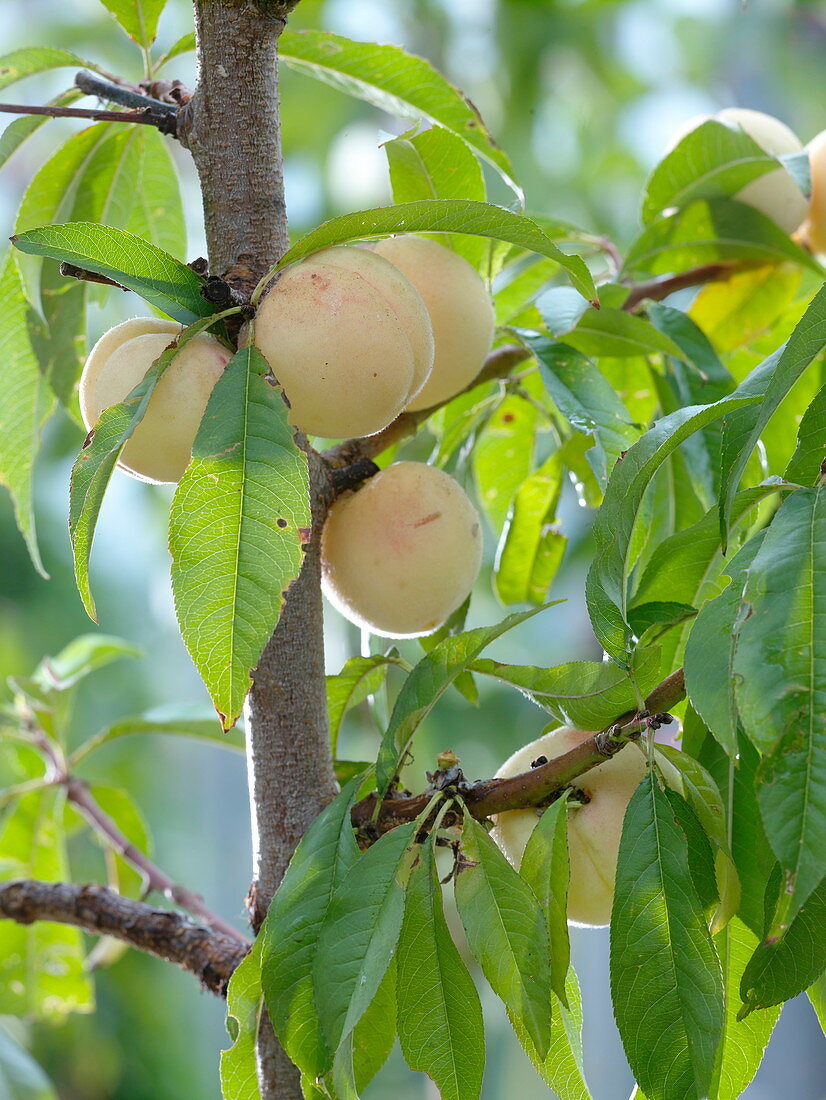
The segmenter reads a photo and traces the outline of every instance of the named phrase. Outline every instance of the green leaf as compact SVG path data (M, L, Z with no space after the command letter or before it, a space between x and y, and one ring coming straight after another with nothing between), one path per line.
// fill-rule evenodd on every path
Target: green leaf
M250 347L238 350L215 385L193 446L193 458L175 493L170 519L170 552L172 556L172 587L182 636L226 729L234 725L251 684L250 676L278 620L287 589L301 569L303 541L311 525L307 456L295 444L281 392L268 382L269 366L259 351Z
M522 331L519 336L537 358L543 382L553 402L575 430L593 437L595 446L585 454L600 483L604 487L612 468L620 457L640 436L640 430L610 384L591 361L567 345L554 342L544 337Z
M125 657L141 657L142 651L125 640L111 635L99 634L84 634L73 639L55 656L44 658L34 673L34 679L46 689L65 691L93 672Z
M570 873L567 826L568 804L568 792L564 791L561 797L544 810L529 837L518 872L534 893L546 918L550 955L550 976L552 992L567 1009L566 981L570 965L570 948L567 919L567 904Z
M5 1100L58 1100L57 1093L41 1068L24 1047L17 1043L4 1024L0 1024L0 1095Z
M114 787L93 783L90 787L90 793L99 806L131 844L136 851L152 856L152 840L146 821L128 791ZM110 849L113 867L107 869L108 882L120 895L142 899L146 889L146 877L114 849ZM92 839L100 840L93 831ZM83 819L83 825L89 824Z
M469 199L483 202L486 198L484 179L479 162L464 141L450 131L439 127L433 127L415 135L402 135L385 143L383 147L387 157L394 202L398 204L427 199ZM489 247L483 240L455 235L446 239L446 243L478 269L482 269L487 259Z
M69 528L73 550L76 584L89 617L96 620L95 605L90 586L89 561L97 523L104 496L122 448L142 420L157 384L182 347L205 327L204 323L194 326L170 342L143 378L124 400L105 409L73 465L70 482Z
M51 120L48 115L29 115L16 118L6 126L0 135L0 168L4 165L23 143L39 129ZM84 94L76 89L71 89L61 93L47 102L46 106L67 107L75 103Z
M196 46L196 37L194 32L188 32L182 36L154 63L153 72L156 73L166 64L175 58L184 54L195 50Z
M0 481L11 493L17 525L26 542L33 565L42 576L46 576L38 548L32 494L33 469L40 442L40 432L54 406L54 398L40 370L36 353L32 343L31 328L39 324L28 306L13 257L8 255L0 272L0 297L3 307L0 317Z
M455 881L456 905L467 935L469 947L495 993L504 1001L510 1017L524 1026L540 1058L546 1058L551 1038L551 996L548 939L545 917L530 887L516 872L482 826L466 813L462 833L462 849L466 861Z
M550 711L563 723L579 729L597 731L605 728L625 712L636 707L637 697L632 679L627 671L612 663L600 662L571 662L549 668L509 665L486 659L475 661L471 667L473 671L496 677L522 690L539 705ZM633 668L638 690L645 696L660 680L660 658L658 648L636 650Z
M727 352L752 344L759 338L770 331L778 320L794 303L799 292L803 272L798 264L785 261L746 266L741 270L733 269L724 281L708 283L700 289L690 308L691 315L720 352Z
M629 450L614 468L607 487L604 501L593 528L597 551L586 581L586 594L591 621L597 636L611 657L625 661L630 638L628 619L628 585L631 563L632 536L648 487L659 468L681 443L696 431L733 410L760 399L748 387L750 376L734 393L710 405L684 407L662 418Z
M743 972L757 944L757 939L742 921L735 918L713 939L723 968L726 1010L723 1032L709 1094L710 1100L737 1100L752 1080L761 1062L771 1034L780 1014L780 1007L752 1014L744 1021L737 1020L740 1002L738 993Z
M505 397L479 433L473 450L472 461L478 500L498 537L501 533L507 520L513 498L530 473L533 463L534 438L536 430L537 412L534 406L517 395Z
M574 327L565 332L555 332L554 336L564 336L565 343L573 347L584 355L593 357L610 356L620 358L655 355L671 355L680 358L680 349L670 338L659 331L647 320L621 310L603 307L599 309L590 308L585 311ZM543 299L538 302L541 313Z
M569 275L574 286L590 298L597 296L591 275L580 257L563 253L537 224L524 216L492 204L459 199L434 199L384 207L343 215L322 224L292 246L259 285L256 295L260 294L276 272L312 253L328 246L400 233L457 233L508 242L554 259Z
M795 491L782 502L747 573L742 598L743 608L732 668L737 708L745 733L766 756L761 768L758 798L767 837L785 873L783 899L772 934L779 936L826 873L826 631L822 628L826 620L826 488Z
M820 390L804 414L799 425L796 449L785 471L784 478L788 481L808 486L813 484L823 471L826 460L826 384Z
M352 1048L353 1080L357 1092L362 1091L386 1062L396 1039L397 995L396 967L392 961L370 1005L351 1034Z
M720 967L687 867L687 846L667 797L649 775L633 795L626 812L620 847L611 925L611 986L615 1014L629 1064L649 1100L699 1100L707 1094L723 1024L724 1012ZM639 1006L647 1005L643 1027Z
M244 734L239 730L223 731L214 714L207 718L193 717L193 708L177 708L163 708L140 715L126 717L107 727L91 737L77 750L72 754L72 765L76 764L98 748L122 737L148 734L179 737L188 737L212 743L228 749L244 752L246 747Z
M126 33L140 46L148 48L155 39L159 18L167 0L101 0L104 6L109 10Z
M39 46L18 49L0 57L0 90L18 81L32 75L59 67L87 68L102 72L96 65L67 50Z
M366 656L358 656L350 658L338 674L326 676L327 708L332 756L337 756L339 734L344 717L350 709L378 690L383 682L390 665L401 665L397 654Z
M138 293L149 303L183 324L188 324L213 314L213 309L198 293L204 282L189 267L151 244L129 233L106 226L80 222L47 226L16 235L12 240L16 247L23 253L48 257L73 264L105 276Z
M826 967L826 937L822 934L826 923L826 880L809 897L790 924L782 939L769 938L757 947L744 971L740 986L743 1005L740 1011L741 1019L755 1010L781 1004L807 989Z
M778 167L779 161L764 150L741 129L735 129L718 120L712 119L701 124L678 143L655 168L646 185L643 200L642 215L644 223L649 224L657 214L672 208L680 209L697 200L721 198L733 196L751 181Z
M186 226L176 167L169 151L168 141L154 127L138 126L139 137L138 146L140 154L138 182L133 181L133 202L129 216L122 227L172 256L185 256L187 251Z
M495 168L521 199L521 193L508 158L494 142L476 108L428 62L395 46L353 41L338 35L310 30L294 32L287 30L279 38L279 56L290 68L315 78L339 90L368 102L389 114L417 120L424 116L455 134Z
M513 264L508 265L497 279L494 288L494 302L497 325L505 325L511 323L548 285L549 281L557 275L559 270L558 266L554 261L529 254L520 258ZM551 288L554 292L568 292L578 301L586 301L574 288L562 286ZM540 224L539 219L533 218Z
M324 925L333 895L348 871L360 858L350 820L350 811L361 782L361 776L351 780L310 826L298 845L282 882L272 901L262 929L263 944L262 967L263 987L269 1017L282 1045L292 1060L303 1072L314 1078L323 1075L331 1066L333 1052L328 1050L322 1036L313 994L313 967L318 947L318 932Z
M731 260L778 264L787 260L820 272L820 266L811 255L797 245L770 219L752 207L732 200L717 199L694 202L678 213L656 217L633 242L626 257L624 272L626 276L634 272L661 274L682 271L700 264Z
M490 627L482 627L447 638L421 660L409 675L398 696L379 751L376 780L378 793L382 796L395 777L407 751L415 731L439 699L461 673L469 667L487 645L517 625L553 604L549 604L537 609L511 615L501 622Z
M524 480L514 497L508 521L502 533L497 552L494 579L495 591L505 605L523 602L538 604L544 602L564 556L567 540L556 524L556 514L562 487L563 468L559 456L555 453L537 471Z
M720 494L720 522L725 542L734 497L751 454L766 426L783 399L805 370L826 346L826 286L823 286L810 304L786 344L767 360L739 387L737 392L759 392L762 399L756 407L741 410L728 420L724 426L722 442L722 460Z
M732 759L736 757L738 720L734 683L734 661L738 639L737 626L747 570L757 553L765 535L760 531L730 560L725 570L732 582L719 596L705 604L694 622L685 650L685 676L687 693L693 707L703 720L713 736Z
M476 1100L480 1093L484 1069L485 1047L481 1004L474 984L451 937L443 912L441 891L433 851L436 834L431 833L421 850L418 863L412 872L406 892L404 918L398 949L398 1026L402 1052L410 1068L427 1074L434 1082L443 1100Z
M260 935L254 943L250 952L233 972L228 985L226 1026L233 1045L220 1053L220 1077L223 1100L261 1100L256 1067L256 1043L262 995L261 982L261 949L263 940Z
M0 1015L31 1016L38 1019L58 1022L71 1012L91 1012L94 1007L93 986L84 965L85 957L82 934L79 929L67 925L38 921L28 926L4 920L0 924ZM0 827L0 850L3 854L0 881L33 878L51 882L66 881L69 877L64 826L62 793L52 788L23 795L5 816Z
M314 962L314 980L315 998L323 1034L332 1050L336 1050L357 1024L369 1006L395 953L403 919L405 890L414 857L412 848L419 825L415 822L397 828L385 834L361 856L344 877L330 904L318 933L318 944Z
M816 1014L822 1030L826 1033L826 971L824 971L816 981L811 985L807 991L807 995Z
M570 967L566 982L566 996L568 1007L551 994L553 1020L550 1046L544 1060L539 1058L526 1031L516 1020L512 1021L517 1035L537 1071L545 1082L561 1100L591 1100L591 1095L586 1084L583 1065L582 1036L583 1016L580 990L575 971Z

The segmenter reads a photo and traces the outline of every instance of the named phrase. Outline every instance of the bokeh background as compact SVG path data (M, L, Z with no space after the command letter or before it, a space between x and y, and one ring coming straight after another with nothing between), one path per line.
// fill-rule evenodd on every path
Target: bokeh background
M528 207L609 235L622 247L636 233L642 182L676 127L689 116L733 104L776 113L806 141L826 125L826 7L821 3L778 0L302 0L291 24L399 44L428 58L469 94L511 156L527 192ZM217 1053L226 1042L222 1003L198 990L191 977L131 952L97 975L98 1012L56 1029L41 1027L30 1033L31 1046L65 1100L218 1100ZM208 709L207 699L177 633L169 585L165 522L171 492L117 475L107 497L92 559L101 628L143 647L144 658L125 660L85 682L73 723L77 741L121 715L163 705ZM117 742L92 759L86 775L130 789L151 827L157 860L171 875L203 894L210 906L244 927L243 900L250 877L249 812L242 756L193 742L132 738ZM282 80L286 186L292 233L299 234L330 215L390 200L382 140L402 127L389 116L287 71ZM66 519L68 473L80 434L66 419L51 422L38 472L37 507L49 582L34 574L5 497L0 501L0 684L91 628L73 587ZM437 749L452 747L472 777L490 775L503 758L542 730L543 715L515 693L487 684L478 710L453 693L441 702L418 736L417 769L430 767ZM600 657L584 612L583 581L590 555L589 520L570 489L561 512L570 547L551 596L568 599L500 641L490 655L545 664ZM0 0L0 52L35 43L67 47L128 78L141 78L140 57L95 0ZM607 990L607 932L575 931L572 945L585 999L585 1066L596 1100L625 1100L633 1087L613 1022ZM747 1100L825 1100L826 1050L809 1003L799 998L785 1009ZM549 1096L519 1049L490 993L484 997L490 1042L484 1100ZM16 154L0 175L0 234L8 235L25 184L59 138L78 126L51 122ZM416 1100L437 1095L423 1077L406 1071L397 1050L366 1096ZM363 760L376 751L375 724L364 706L347 719L341 754ZM364 640L331 610L327 616L327 666L334 673ZM204 253L198 196L189 160L177 150L189 223L189 260ZM15 85L9 101L41 103L67 85L65 70ZM192 28L186 0L171 0L160 23L160 50ZM468 625L493 622L501 613L491 593L489 571L481 576ZM141 305L113 301L89 319L92 337ZM189 54L172 63L165 75L194 83L194 61ZM78 865L91 876L103 871L87 850L77 851ZM404 643L412 660L421 654L416 643ZM495 547L488 531L488 564Z

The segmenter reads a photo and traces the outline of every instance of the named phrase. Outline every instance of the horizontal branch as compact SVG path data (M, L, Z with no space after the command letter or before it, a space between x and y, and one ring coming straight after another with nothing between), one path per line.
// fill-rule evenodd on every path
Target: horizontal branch
M22 880L0 884L0 919L9 919L25 925L40 921L51 921L71 925L92 934L114 937L137 949L174 964L195 975L206 990L224 996L230 976L246 955L250 944L198 925L182 915L126 898L99 884L78 885Z
M621 308L627 312L632 312L646 300L660 301L680 290L718 281L724 281L747 267L756 265L737 261L720 261L699 266L684 272L631 285L629 294Z
M105 79L86 70L76 73L74 85L85 94L126 107L136 109L151 109L159 114L165 114L174 118L177 114L177 107L154 97L135 87Z
M645 701L646 711L629 712L619 717L616 723L604 731L595 734L570 751L525 773L505 779L492 779L471 783L457 782L457 789L471 815L478 821L507 810L528 808L546 803L585 772L609 759L648 728L655 728L667 718L666 712L685 696L684 671L679 669L655 688ZM426 807L434 792L432 788L418 795L398 795L385 798L376 817L376 794L371 794L353 807L351 817L354 827L369 839L416 818Z
M23 115L35 115L52 117L85 119L95 121L106 121L150 125L171 136L176 136L176 115L165 113L159 115L150 107L129 111L115 111L64 107L48 105L44 106L8 104L0 104L0 113L7 113Z

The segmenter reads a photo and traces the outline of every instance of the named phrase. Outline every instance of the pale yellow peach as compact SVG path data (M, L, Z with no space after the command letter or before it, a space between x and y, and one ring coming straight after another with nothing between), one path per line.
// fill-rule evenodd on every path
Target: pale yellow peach
M800 229L800 238L822 263L826 263L826 129L815 137L807 146L810 162L812 194L806 219Z
M573 785L588 796L589 802L568 810L568 835L570 862L570 882L568 902L568 918L572 923L585 926L602 926L610 923L619 846L625 812L631 797L646 773L646 758L636 745L628 745L614 756L578 777ZM551 760L571 750L593 735L564 725L516 751L498 770L497 778L506 778L530 771L532 762L541 756ZM539 811L526 809L497 814L491 836L518 870L528 840L539 819ZM657 753L657 762L670 786L680 787L679 777L675 768Z
M415 462L399 462L376 474L358 489L339 498L331 508L322 535L323 589L329 600L350 620L374 633L390 637L411 637L427 634L439 627L469 594L480 568L482 549L481 523L475 508L456 481L438 468Z
M181 349L156 385L143 418L122 450L118 466L139 479L159 483L179 481L190 460L192 445L214 385L231 357L231 351L209 334L198 334ZM93 347L82 372L79 393L81 411L86 428L94 428L104 410L127 397L161 354L183 330L175 321L156 318L132 318L106 332Z
M431 239L407 235L378 241L373 250L392 262L413 284L422 297L430 315L435 343L435 358L429 380L407 407L412 411L420 410L445 401L462 391L480 372L492 343L495 321L492 303L484 282L473 267L461 256Z

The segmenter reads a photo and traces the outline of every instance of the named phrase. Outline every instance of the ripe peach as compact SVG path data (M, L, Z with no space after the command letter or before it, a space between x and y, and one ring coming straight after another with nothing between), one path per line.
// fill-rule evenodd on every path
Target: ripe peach
M190 460L192 445L213 388L231 357L231 352L215 338L206 334L199 334L186 344L168 367L154 390L143 418L122 450L118 465L137 479L159 483L179 481ZM87 428L93 428L105 409L123 400L142 379L153 363L182 330L178 322L156 318L132 318L110 329L98 340L88 357L81 377L79 393L82 417Z
M811 169L812 195L806 219L800 229L800 236L802 241L822 263L826 262L826 129L813 139L807 146Z
M434 467L415 462L399 462L376 474L358 489L339 498L330 510L322 535L323 589L328 598L346 617L374 633L390 637L413 637L433 632L467 598L479 571L482 551L481 525L477 512L460 486L449 475Z
M380 240L374 247L374 252L390 261L411 281L423 298L431 319L435 343L435 359L430 377L416 397L406 406L413 412L447 400L462 391L478 374L492 343L494 328L494 311L485 284L473 267L461 256L431 239L406 235Z
M432 366L432 330L423 301L412 285L387 261L363 248L337 247L323 250L286 269L261 300L255 319L253 341L267 359L290 404L290 422L308 434L334 438L375 434L391 422L423 383Z
M646 759L636 746L629 745L612 757L578 777L574 785L585 792L591 801L568 811L568 834L570 865L570 882L568 902L568 920L575 924L586 926L602 926L610 923L619 846L625 812L631 797L646 773ZM497 778L507 778L530 770L532 761L544 755L549 761L572 749L593 735L564 725L516 751L497 771ZM538 820L539 812L532 809L506 811L498 815L491 835L513 865L518 868L528 840ZM679 775L672 765L658 755L658 762L670 786L680 787Z

